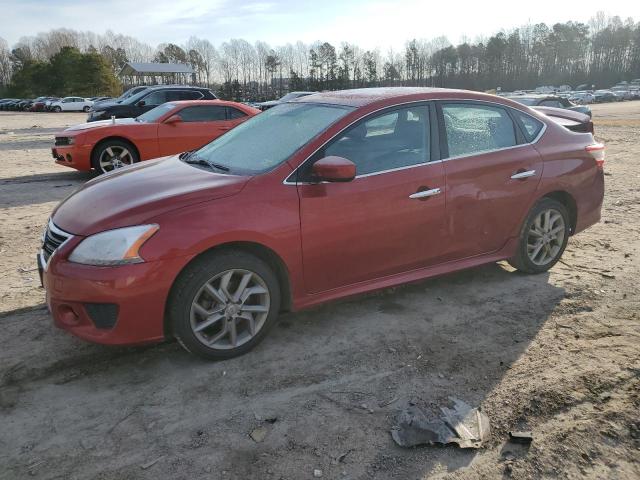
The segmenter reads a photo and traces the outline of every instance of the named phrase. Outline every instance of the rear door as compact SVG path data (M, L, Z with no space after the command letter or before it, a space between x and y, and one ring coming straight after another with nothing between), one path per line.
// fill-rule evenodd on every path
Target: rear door
M308 161L299 172L297 189L299 193L305 286L308 292L314 293L408 271L437 263L445 238L445 210L443 166L441 162L432 162L430 133L432 121L428 105L423 104L395 109L374 115L356 124L340 134ZM356 164L356 179L345 183L313 183L309 174L313 162L330 155L347 158Z
M531 135L525 139L527 132L520 128L520 118L515 122L506 107L489 103L457 101L453 102L439 102L438 107L441 130L441 146L445 159L446 191L449 240L445 246L445 260L459 259L496 251L503 247L520 225L542 175L543 162L537 151L529 142L537 137L543 127L542 123L524 114L532 123Z
M226 117L226 108L221 105L200 105L186 107L176 113L183 121L176 123L163 123L158 126L158 142L163 155L173 154L191 150L201 147L229 130L231 126Z

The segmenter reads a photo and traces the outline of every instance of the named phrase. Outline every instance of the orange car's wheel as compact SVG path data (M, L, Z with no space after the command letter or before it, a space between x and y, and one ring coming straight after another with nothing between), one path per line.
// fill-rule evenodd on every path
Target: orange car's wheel
M139 162L140 159L136 150L130 143L119 140L109 140L100 144L93 152L91 161L93 169L100 174L106 173L123 167L129 165Z

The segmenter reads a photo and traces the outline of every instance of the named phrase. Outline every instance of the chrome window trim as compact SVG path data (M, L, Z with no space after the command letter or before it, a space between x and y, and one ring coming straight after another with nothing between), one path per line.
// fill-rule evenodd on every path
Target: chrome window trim
M282 183L284 185L314 185L320 183L331 183L329 182L299 182L288 180L297 173L298 169L320 150L326 146L331 141L351 126L367 117L386 109L419 103L436 102L449 102L464 103L468 102L483 103L497 106L508 109L515 110L543 123L543 126L536 138L529 142L507 147L440 159L418 164L380 171L362 175L358 175L353 179L363 178L376 175L423 166L429 164L439 163L451 160L500 151L512 149L528 145L533 145L538 142L545 132L547 128L547 123L532 116L526 112L510 106L501 103L488 100L445 98L438 98L434 99L426 99L416 100L400 103L394 105L382 107L370 113L351 122L322 144L309 155L289 174L285 178ZM514 123L514 127L519 128Z

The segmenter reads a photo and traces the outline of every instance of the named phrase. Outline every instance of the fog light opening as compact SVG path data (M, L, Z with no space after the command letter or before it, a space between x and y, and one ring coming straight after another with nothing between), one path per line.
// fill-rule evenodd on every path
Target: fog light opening
M57 306L57 311L59 320L63 323L70 326L74 326L79 324L80 322L79 316L77 315L71 306L64 304Z

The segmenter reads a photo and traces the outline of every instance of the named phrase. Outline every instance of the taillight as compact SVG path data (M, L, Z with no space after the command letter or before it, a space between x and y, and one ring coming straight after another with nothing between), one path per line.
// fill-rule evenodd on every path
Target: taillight
M594 159L598 168L602 169L604 165L605 157L605 145L601 143L593 144L584 148Z

